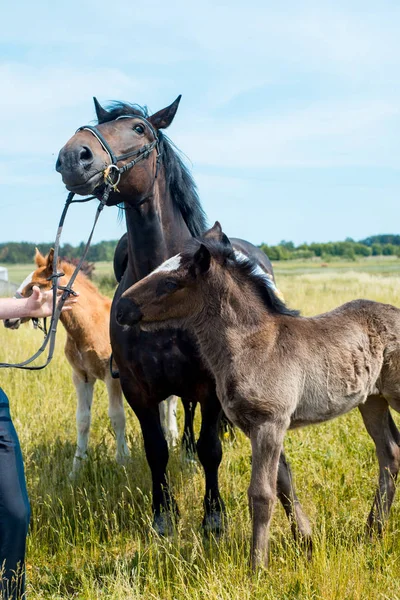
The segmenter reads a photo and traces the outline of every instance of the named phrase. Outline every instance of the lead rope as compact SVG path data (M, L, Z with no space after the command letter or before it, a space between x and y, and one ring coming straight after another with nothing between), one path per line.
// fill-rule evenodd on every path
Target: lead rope
M46 367L53 358L58 322L65 302L70 295L76 295L72 287L87 255L99 216L107 202L111 191L118 192L117 186L122 174L133 167L139 162L148 158L155 147L157 153L155 179L157 178L160 161L160 153L158 136L152 125L145 118L134 115L126 115L117 118L139 118L148 125L155 138L151 143L145 145L138 149L116 157L110 146L98 130L91 126L80 127L77 131L86 130L93 134L110 157L110 164L104 171L105 188L95 215L94 223L83 253L81 258L66 286L59 286L58 281L64 274L57 271L57 266L61 235L66 215L71 204L87 202L93 199L98 199L96 195L79 200L73 200L74 192L69 193L60 219L55 242L53 261L53 273L49 278L52 282L53 299L52 314L49 329L42 345L34 355L26 360L19 363L0 363L0 368L15 368L29 370L40 370ZM28 366L43 353L49 344L48 356L46 362L39 366ZM117 162L133 157L137 157L122 167L117 167ZM63 293L57 304L57 289L62 289ZM117 176L116 182L112 180L111 173L114 168Z
M19 363L0 363L0 368L15 368L29 370L40 370L46 367L52 359L54 353L57 328L60 316L65 302L70 295L76 295L72 287L87 255L98 219L108 199L112 185L107 184L95 215L94 223L83 253L80 260L66 286L62 286L63 293L57 304L57 292L59 288L58 281L64 274L57 270L61 234L68 209L72 203L80 203L89 201L97 197L93 196L80 200L73 200L74 193L70 193L67 198L60 220L56 237L53 261L53 274L48 278L52 280L53 301L52 314L48 333L38 351L31 357ZM35 366L27 366L37 359L45 350L49 345L47 360L43 365Z

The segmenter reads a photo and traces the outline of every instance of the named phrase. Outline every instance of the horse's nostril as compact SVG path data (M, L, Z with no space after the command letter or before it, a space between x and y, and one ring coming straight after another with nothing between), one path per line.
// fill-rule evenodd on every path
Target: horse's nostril
M60 154L57 159L55 167L57 172L60 172L62 164L62 162L60 156Z
M83 145L79 152L79 159L82 163L89 164L93 162L93 154L89 147Z

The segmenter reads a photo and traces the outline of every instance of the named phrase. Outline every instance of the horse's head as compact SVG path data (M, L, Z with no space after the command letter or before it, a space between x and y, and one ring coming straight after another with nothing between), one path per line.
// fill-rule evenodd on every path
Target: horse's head
M83 195L100 192L107 176L114 182L118 179L118 189L122 195L129 195L139 201L151 192L157 168L158 143L158 132L171 124L179 104L180 96L171 105L149 116L145 110L133 105L117 103L108 112L94 99L98 123L94 128L80 128L61 150L56 163L56 169L61 175L68 190ZM136 157L141 159L134 168L130 168L118 176L118 169L130 164ZM119 202L117 198L109 204Z
M51 289L52 283L48 278L52 273L52 267L54 252L53 248L46 257L44 256L36 249L35 261L37 269L29 274L21 284L16 292L15 297L29 297L32 293L33 286L36 286L43 290L47 290ZM19 329L20 324L30 321L29 316L21 319L5 319L3 322L5 327L11 329Z
M220 224L216 222L214 226L199 239L194 239L189 242L184 252L172 257L161 265L149 275L141 280L124 292L117 304L117 321L122 325L144 324L144 328L156 328L175 325L186 319L196 316L202 309L204 305L204 299L208 295L206 279L213 278L220 278L220 267L229 257L233 256L234 251L228 238L222 231Z

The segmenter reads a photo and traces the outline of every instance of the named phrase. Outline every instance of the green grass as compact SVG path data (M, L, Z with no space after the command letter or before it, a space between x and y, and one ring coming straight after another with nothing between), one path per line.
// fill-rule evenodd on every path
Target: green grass
M311 520L314 534L314 558L309 564L292 540L283 510L277 504L271 529L271 563L269 571L252 576L248 569L250 522L247 507L247 489L250 473L250 448L247 439L238 431L235 441L224 440L224 457L220 470L221 490L227 505L229 527L220 542L203 540L200 530L204 479L201 467L191 468L183 463L178 449L170 453L169 474L181 513L175 536L166 541L151 533L151 483L138 423L127 405L129 443L133 457L125 469L114 463L115 444L107 416L107 401L104 385L98 384L95 394L89 460L75 484L68 480L75 444L75 399L70 370L63 353L64 332L60 330L55 359L45 371L37 373L3 370L0 380L10 399L14 421L24 453L28 486L32 507L32 520L28 545L28 593L30 599L127 599L262 600L400 600L400 499L395 499L388 527L382 540L367 540L364 535L365 523L377 482L377 467L373 444L364 429L357 411L331 423L288 433L285 445L295 476L298 494ZM331 264L325 269L317 265L278 263L276 279L290 306L301 308L305 315L324 311L352 298L365 297L400 305L400 277L384 268L399 261L376 262L379 274L365 268L365 263ZM41 344L41 334L25 326L17 332L0 329L2 360L21 360ZM103 275L108 273L111 265L102 265ZM198 433L200 417L196 415L196 429ZM183 416L180 408L179 419L182 428Z

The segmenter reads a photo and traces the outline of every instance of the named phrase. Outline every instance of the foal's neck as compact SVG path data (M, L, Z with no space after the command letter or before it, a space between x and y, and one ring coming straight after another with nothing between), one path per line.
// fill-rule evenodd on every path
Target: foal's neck
M125 211L128 236L128 246L129 268L134 281L142 279L167 259L181 251L183 243L192 236L191 235L179 209L175 206L165 181L163 168L161 169L152 192L140 206L134 207L134 201L130 202L128 198L125 202Z
M274 319L267 312L258 299L252 301L252 291L238 286L235 290L223 289L214 290L207 288L203 290L204 309L195 317L188 321L198 340L202 354L215 376L219 373L229 371L233 366L235 356L239 356L248 343L249 336L256 336L263 330L274 330Z

